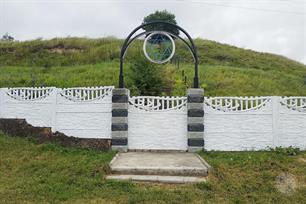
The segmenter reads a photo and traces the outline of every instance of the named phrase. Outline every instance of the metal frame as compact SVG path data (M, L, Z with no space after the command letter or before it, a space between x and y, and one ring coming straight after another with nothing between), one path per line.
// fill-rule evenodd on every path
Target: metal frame
M142 24L134 29L127 37L124 42L121 49L120 56L120 62L119 83L119 88L124 88L123 64L124 57L127 50L130 44L136 39L143 35L146 35L155 31L142 32L134 37L132 37L137 31L149 25L163 24L172 26L180 31L185 34L188 39L188 41L179 36L169 32L163 31L161 32L165 32L172 36L176 37L183 41L186 44L190 51L193 57L194 61L194 80L193 87L195 88L199 88L198 67L198 57L196 48L194 43L191 37L184 29L179 26L172 23L167 22L163 21L155 21L143 24ZM155 30L158 31L160 30Z

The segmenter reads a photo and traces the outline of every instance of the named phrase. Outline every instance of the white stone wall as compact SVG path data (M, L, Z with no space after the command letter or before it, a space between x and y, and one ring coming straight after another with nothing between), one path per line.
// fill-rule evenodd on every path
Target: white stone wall
M253 107L246 110L243 108L232 108L233 106L226 106L224 102L216 105L215 104L207 103L207 98L204 106L205 113L204 120L204 133L205 149L210 150L236 151L251 150L260 150L278 146L287 147L291 146L298 147L302 149L306 149L306 117L305 106L299 110L293 107L288 107L281 102L286 99L279 97L263 97L264 99L262 104L259 99L256 107L255 98L248 98L250 106L250 99L254 102ZM289 101L295 100L294 96ZM214 100L219 99L216 96ZM245 101L245 97L242 101Z
M135 97L139 99L139 101L130 99L130 103L128 110L128 148L131 149L172 150L187 150L187 121L186 98L182 97ZM149 102L143 100L146 98L152 101Z
M41 94L42 97L36 100L32 100L21 97L19 97L16 93L16 97L8 95L9 92L7 88L0 89L0 114L1 118L17 118L26 119L26 121L34 126L45 127L52 127L52 122L54 111L53 103L55 103L56 89L51 87L45 94Z
M42 97L37 97L37 90L30 94L36 93L36 97L27 97L27 95L18 93L18 88L15 89L15 95L8 95L13 91L8 89L1 89L0 94L0 118L20 118L25 119L30 124L34 126L45 127L51 127L53 132L59 131L69 136L84 138L111 138L111 109L112 105L111 100L111 87L83 88L73 88L76 90L83 91L83 93L67 89L65 93L63 89L51 87L50 92Z
M299 108L299 110L293 105L289 105L290 106L288 107L284 105L281 104L283 103L278 104L278 108L276 112L276 116L277 120L276 119L275 135L278 135L275 142L277 147L278 146L282 146L287 147L291 145L306 150L306 97L304 97L305 103L303 107L304 108ZM291 102L289 99L288 102L290 104ZM295 99L292 100L295 101Z
M208 150L240 151L245 150L260 150L278 146L288 147L292 146L306 149L306 97L274 97L206 97L204 101L204 148ZM34 126L52 127L52 131L59 131L71 136L86 138L111 138L112 87L103 87L60 89L52 87L46 88L0 88L0 118L18 118L25 119ZM187 150L187 116L186 97L177 98L173 97L152 97L148 99L144 97L132 97L128 110L128 149L148 149Z
M186 110L176 111L154 112L141 112L137 111L129 110L129 115L128 124L129 128L128 133L128 149L144 149L167 150L187 150L187 121Z

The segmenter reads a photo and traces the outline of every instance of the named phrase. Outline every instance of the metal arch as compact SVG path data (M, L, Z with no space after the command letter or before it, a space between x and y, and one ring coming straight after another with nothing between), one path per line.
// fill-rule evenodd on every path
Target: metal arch
M170 34L172 36L177 37L183 42L187 45L189 51L191 52L194 62L196 62L194 50L193 52L192 48L185 39L179 36L177 36L171 33L167 33Z
M125 40L121 49L120 56L120 63L119 82L119 88L124 88L123 66L123 60L125 53L125 52L128 47L132 41L136 39L135 36L132 40L131 37L140 29L144 28L145 26L157 24L163 24L170 25L176 28L182 32L186 35L191 45L190 47L188 46L190 49L194 59L194 66L195 70L194 77L194 88L199 88L198 69L198 57L196 48L193 41L191 37L184 29L179 26L169 22L161 21L155 21L143 24L142 24L134 29L128 36ZM172 35L181 39L178 35L172 34ZM131 40L131 42L129 42L130 40L130 38ZM142 35L144 34L143 32Z
M131 43L136 39L142 36L143 35L149 34L153 32L154 31L149 31L147 32L143 32L137 35L131 39L130 39L126 45L125 49L124 50L124 54L123 52L122 59L126 58L125 57L125 55Z
M144 35L150 34L151 33L156 31L147 31L145 32L140 33L129 40L125 48L122 58L124 59L128 49L131 43L138 38ZM188 49L191 53L194 61L195 63L195 59L193 51L191 45L189 44L188 43L185 39L179 36L177 36L169 32L165 31L162 31L174 37L176 37L180 39L181 41L185 43Z

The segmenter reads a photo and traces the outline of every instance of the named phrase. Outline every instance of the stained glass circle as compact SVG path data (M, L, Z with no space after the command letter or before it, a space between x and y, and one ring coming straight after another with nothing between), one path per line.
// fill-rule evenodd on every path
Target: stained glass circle
M175 45L174 41L171 36L168 33L164 32L158 31L152 33L146 37L143 46L143 50L145 55L147 59L154 63L162 64L170 60L173 56L175 52Z

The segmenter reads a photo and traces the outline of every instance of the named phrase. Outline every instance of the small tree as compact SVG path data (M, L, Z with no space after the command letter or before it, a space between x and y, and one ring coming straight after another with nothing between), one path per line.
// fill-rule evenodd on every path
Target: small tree
M140 95L154 96L161 95L164 88L164 84L161 67L157 65L150 62L142 56L138 55L134 59L131 64L130 69L131 70L130 75L131 80L132 84L132 92L136 93Z
M14 38L7 33L4 35L3 36L1 40L2 41L10 41L8 42L13 41L14 41Z
M169 22L174 24L178 24L177 23L175 19L175 15L171 13L166 10L162 10L164 11L155 11L154 13L150 14L143 19L143 23L147 23L155 21L162 21ZM151 25L144 27L145 31L160 30L164 31L177 35L179 34L179 30L176 28L170 25L164 25L160 24L162 25Z

